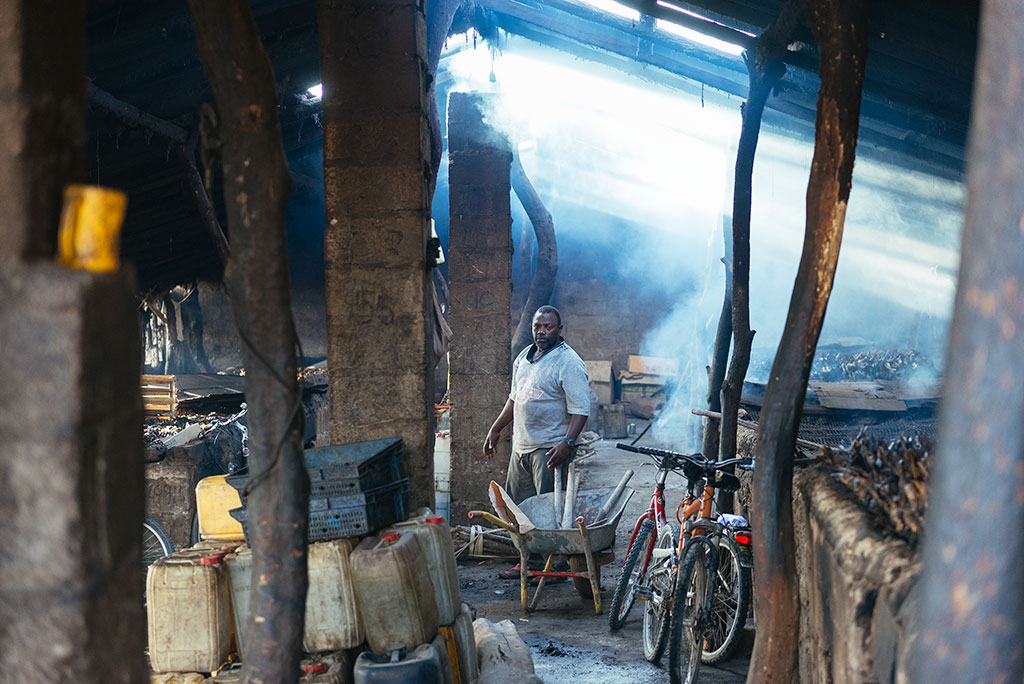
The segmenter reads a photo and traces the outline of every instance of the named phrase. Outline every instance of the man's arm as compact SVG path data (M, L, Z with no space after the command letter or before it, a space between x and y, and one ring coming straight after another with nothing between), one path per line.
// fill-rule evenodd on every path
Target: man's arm
M559 466L569 457L571 450L567 442L563 440L553 447L547 452L548 460L547 467L552 468ZM588 415L570 414L570 422L567 430L565 439L575 441L578 437L586 423Z
M514 402L510 396L507 400L503 408L489 430L485 439L483 446L483 452L486 458L490 459L494 455L500 432L513 420L514 410Z

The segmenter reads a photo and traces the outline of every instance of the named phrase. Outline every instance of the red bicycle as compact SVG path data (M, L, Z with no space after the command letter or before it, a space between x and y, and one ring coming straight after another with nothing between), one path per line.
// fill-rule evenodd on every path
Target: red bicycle
M647 453L659 468L649 508L636 521L627 551L622 574L616 587L609 613L609 625L612 630L618 630L625 622L634 604L648 569L657 540L664 540L670 536L678 540L678 534L671 535L671 524L667 521L664 493L665 484L669 473L690 467L690 462L671 452ZM640 448L620 443L616 447L642 454ZM675 548L674 540L666 548Z

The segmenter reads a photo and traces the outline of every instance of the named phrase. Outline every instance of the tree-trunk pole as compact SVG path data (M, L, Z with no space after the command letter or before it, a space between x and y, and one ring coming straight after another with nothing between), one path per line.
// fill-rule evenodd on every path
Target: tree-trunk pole
M748 369L754 332L750 329L749 307L750 236L753 167L764 108L771 91L787 71L782 59L800 16L800 9L797 0L790 0L783 8L777 20L762 33L751 50L743 53L749 76L748 97L742 108L741 134L738 144L735 168L732 219L731 264L726 265L731 277L731 287L727 288L726 301L730 307L733 341L731 359L723 383L720 379L720 409L722 413L718 453L720 461L734 457L736 452L738 412L743 383ZM716 354L724 352L716 339ZM709 400L709 410L716 410Z
M511 185L524 208L533 226L537 242L537 263L526 300L512 341L511 354L513 358L524 348L531 344L532 336L532 321L534 314L539 307L549 303L554 290L558 264L556 235L552 218L523 169L518 153L514 152L511 173Z
M464 0L436 0L426 4L425 18L427 29L427 57L428 79L427 95L428 103L428 123L430 134L430 176L428 184L428 196L432 199L436 186L437 178L442 158L443 146L439 113L437 105L436 76L442 50L451 28L454 17Z
M750 228L753 165L764 107L773 87L785 72L784 63L774 60L762 61L760 54L745 53L750 81L748 97L742 108L742 122L735 169L732 226L732 251L731 324L733 339L731 359L720 392L720 404L723 417L720 423L719 460L732 458L736 452L738 411L743 382L748 368L754 331L750 329L749 312Z
M1017 0L986 0L982 5L978 54L967 158L967 194L959 280L951 328L944 394L940 410L937 446L922 554L920 633L909 668L912 682L1020 682L1024 676L1024 594L1021 590L1021 569L1024 565L1024 301L1020 291L1024 265L1024 172L1019 158L1024 139L1024 42L1018 29L1024 22L1024 6Z
M280 135L274 77L247 0L189 0L203 70L211 84L219 114L225 198L233 248L225 274L243 347L246 398L249 406L250 464L248 506L253 557L252 613L248 624L243 683L293 683L298 680L307 583L305 548L309 482L301 459L302 411L296 371L296 336L291 312L285 238L285 206L291 184Z
M750 683L790 684L796 677L799 621L792 506L792 476L795 444L807 383L834 278L852 179L867 43L866 13L864 0L804 0L804 11L820 50L820 84L816 120L815 146L807 193L805 239L785 327L768 384L760 418L757 459L753 482L754 500L753 512L756 609L759 623L748 675Z

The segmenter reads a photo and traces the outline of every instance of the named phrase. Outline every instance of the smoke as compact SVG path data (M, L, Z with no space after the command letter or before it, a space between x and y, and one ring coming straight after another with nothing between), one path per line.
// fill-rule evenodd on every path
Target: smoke
M657 440L683 450L699 449L699 421L689 409L704 406L709 363L724 290L722 229L731 230L732 169L740 126L740 100L676 79L677 88L645 78L646 72L629 74L515 37L502 37L500 45L468 49L446 58L442 65L451 89L489 91L500 97L487 119L518 146L524 168L555 218L560 251L601 262L607 281L628 288L638 301L668 301L658 322L649 328L635 353L680 359L678 388L654 428ZM962 184L861 156L856 164L838 269L820 344L856 340L878 349L917 349L940 368L955 287L964 191ZM750 378L770 366L785 320L803 241L806 191L814 142L765 125L761 133L754 170L752 203L750 316L755 335Z

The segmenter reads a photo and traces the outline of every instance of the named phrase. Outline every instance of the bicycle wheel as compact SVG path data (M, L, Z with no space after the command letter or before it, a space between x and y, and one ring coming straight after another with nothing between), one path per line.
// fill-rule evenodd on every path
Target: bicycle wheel
M718 565L714 585L710 621L705 632L705 640L701 659L704 664L715 665L725 660L733 654L741 637L746 620L751 594L751 570L740 565L739 551L734 540L727 536L721 536L718 541Z
M643 618L643 642L644 656L649 662L657 664L661 659L668 641L669 631L669 622L675 573L673 554L678 538L678 528L670 523L662 529L655 547L656 551L669 551L664 556L652 561L645 580L645 586L647 590L647 598Z
M142 570L144 587L149 566L157 559L174 552L174 546L169 534L161 524L149 516L144 516L142 536Z
M641 585L646 574L651 549L654 542L653 534L654 524L653 520L647 519L642 524L628 551L621 575L617 584L609 610L609 626L611 630L617 630L622 627L635 601L637 590Z
M698 543L688 551L680 567L671 618L671 633L669 641L669 667L671 684L694 684L700 667L706 622L704 614L708 602L710 587L707 564L707 554L703 545Z

